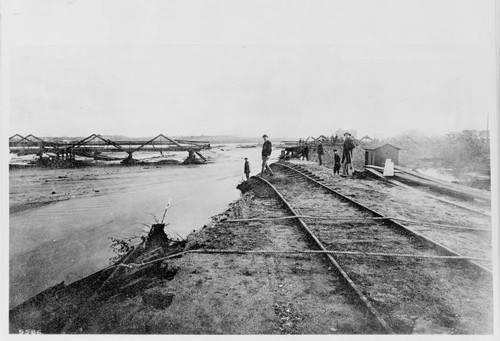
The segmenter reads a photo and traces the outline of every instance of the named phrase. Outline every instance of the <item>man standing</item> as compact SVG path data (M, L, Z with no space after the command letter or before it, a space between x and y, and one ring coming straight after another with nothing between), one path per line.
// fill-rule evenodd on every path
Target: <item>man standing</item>
M246 179L249 180L250 174L250 168L248 160L248 158L244 158L245 161L244 166L244 172L246 176Z
M273 172L268 165L267 162L268 161L272 151L272 143L268 140L268 136L265 134L262 136L264 140L262 151L262 163L261 178L262 176L263 178L265 169L269 171L271 176L275 176Z
M340 157L337 152L337 149L334 149L334 164L333 173L335 177L335 174L339 174L340 176L339 172L341 165L341 161Z
M347 176L349 172L349 168L352 162L352 151L355 147L354 143L351 138L351 135L347 132L344 134L345 140L343 144L343 150L342 163L344 163L343 172L342 176Z
M304 147L303 148L302 153L302 157L306 159L308 161L309 161L308 157L309 153L309 147L307 143L306 143Z
M324 150L323 146L321 142L319 142L319 144L317 148L318 157L319 161L319 165L322 165L322 157L324 154Z

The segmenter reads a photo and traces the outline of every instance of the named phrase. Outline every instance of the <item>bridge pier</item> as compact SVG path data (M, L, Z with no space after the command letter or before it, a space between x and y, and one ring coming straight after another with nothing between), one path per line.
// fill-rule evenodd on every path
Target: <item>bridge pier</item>
M127 152L128 154L128 156L120 162L123 164L129 164L133 162L134 161L132 155L133 157L133 152Z

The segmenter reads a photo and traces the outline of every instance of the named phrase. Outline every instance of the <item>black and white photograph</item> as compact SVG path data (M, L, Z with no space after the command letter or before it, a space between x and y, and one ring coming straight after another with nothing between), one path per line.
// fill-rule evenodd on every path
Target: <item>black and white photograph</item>
M2 338L109 336L129 339L168 337L178 339L223 336L275 338L286 334L304 337L379 340L394 338L492 340L499 338L499 218L498 214L499 110L499 33L500 3L495 0L6 0L1 3L1 86Z

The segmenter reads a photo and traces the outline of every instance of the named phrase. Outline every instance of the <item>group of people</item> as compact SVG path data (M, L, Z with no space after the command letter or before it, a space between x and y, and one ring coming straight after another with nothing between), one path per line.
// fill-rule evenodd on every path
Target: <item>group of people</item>
M262 149L262 163L261 176L264 176L264 171L267 170L270 174L270 176L274 176L274 173L267 163L272 152L272 143L268 140L268 136L269 135L265 134L261 137L265 140L264 141ZM245 158L244 171L247 180L249 179L250 175L250 166L248 160L248 158Z
M333 174L340 174L340 169L343 164L343 171L341 176L347 176L349 173L349 169L352 169L352 153L355 147L352 135L347 132L344 135L344 140L342 152L342 160L337 152L337 149L334 149L334 161ZM264 134L262 137L264 141L262 148L262 159L261 176L264 176L266 170L268 171L270 176L274 176L274 173L267 163L272 152L272 144L268 139L268 135ZM324 148L321 142L318 145L317 150L319 165L323 165L323 156L325 152ZM247 181L250 176L250 166L247 158L245 158L244 171ZM309 146L306 146L307 150L302 155L308 159Z
M340 169L343 164L342 172L342 176L347 176L349 173L349 169L352 169L352 154L355 147L355 143L354 143L352 135L346 131L344 134L344 139L342 151L342 160L337 152L337 149L334 149L334 169L333 167L334 174L340 174Z
M352 169L352 153L355 147L352 135L347 132L344 135L344 139L342 151L342 160L336 149L334 149L334 159L333 174L340 174L340 169L343 164L343 169L342 176L347 176L349 173L349 169ZM323 146L321 142L319 142L317 150L319 165L323 165L323 156L325 152Z

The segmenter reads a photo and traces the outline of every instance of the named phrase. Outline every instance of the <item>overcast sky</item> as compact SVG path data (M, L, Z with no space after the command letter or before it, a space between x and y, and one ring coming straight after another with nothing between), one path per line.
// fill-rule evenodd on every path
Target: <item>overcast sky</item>
M135 136L170 135L212 135L216 134L288 136L304 137L331 133L340 128L357 129L358 134L383 134L387 136L414 129L430 133L486 128L488 113L495 116L495 0L364 0L302 0L264 1L212 0L147 1L105 0L15 0L4 6L9 64L7 68L9 132L45 136L85 136L94 133Z

